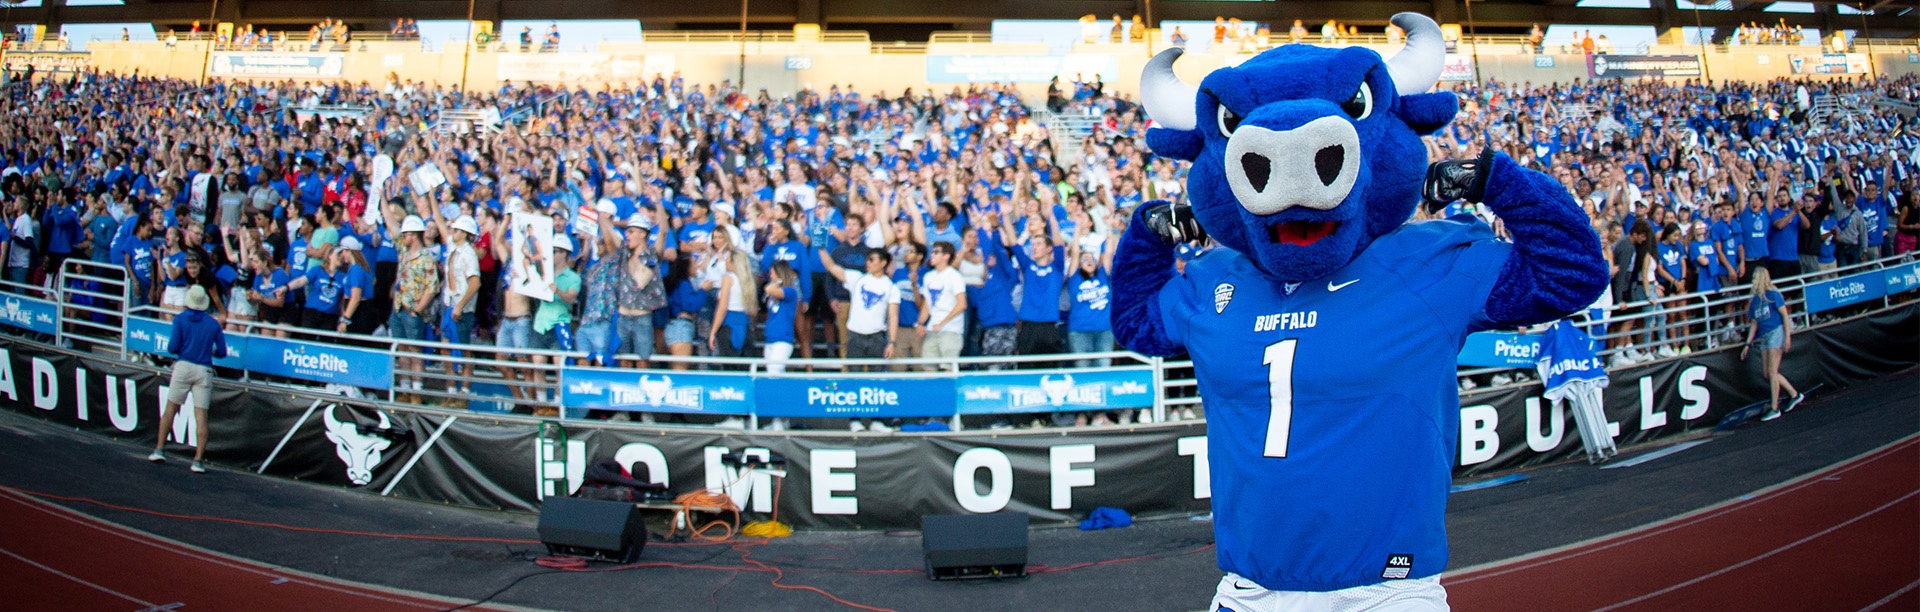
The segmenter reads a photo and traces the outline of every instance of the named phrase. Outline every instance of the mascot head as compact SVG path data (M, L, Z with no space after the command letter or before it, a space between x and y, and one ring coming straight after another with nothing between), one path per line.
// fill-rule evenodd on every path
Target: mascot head
M1171 71L1180 49L1163 51L1149 62L1142 75L1140 100L1158 126L1148 131L1148 144L1157 154L1193 161L1187 185L1196 218L1212 239L1249 257L1261 270L1285 282L1319 279L1348 264L1376 238L1405 223L1417 201L1427 161L1421 137L1443 128L1458 112L1458 99L1450 92L1426 93L1437 82L1444 64L1444 45L1438 25L1427 16L1402 12L1391 20L1407 32L1406 46L1389 61L1362 47L1333 49L1295 43L1269 50L1236 67L1214 70L1196 87L1181 82Z

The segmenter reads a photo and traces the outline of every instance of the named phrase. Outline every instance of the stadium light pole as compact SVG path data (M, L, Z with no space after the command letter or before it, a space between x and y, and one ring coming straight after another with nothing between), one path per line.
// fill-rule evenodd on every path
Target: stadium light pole
M1476 29L1476 23L1473 15L1472 4L1472 0L1464 0L1465 8L1468 20L1468 25L1469 41L1472 46L1470 56L1474 71L1473 79L1477 80L1481 78L1481 70L1478 58L1478 45Z
M1867 16L1870 11L1866 7L1865 2L1859 2L1855 4L1859 10L1860 16L1862 22L1861 39L1866 40L1869 72L1870 77L1877 78L1877 67L1872 56L1872 46L1869 24Z
M1696 19L1696 36L1698 36L1701 49L1701 66L1706 84L1710 84L1711 78L1709 63L1709 51L1707 41L1707 35L1702 24L1700 13L1700 5L1696 2L1690 2Z
M747 58L747 34L748 0L741 0L739 59L738 79L736 87L742 96L746 96L746 86L744 77Z
M468 0L467 21L467 30L465 42L463 49L462 66L460 84L461 92L463 96L467 93L468 85L468 77L472 48L476 44L474 21L474 0Z
M213 33L214 31L219 0L212 0L207 23L208 37L204 42L201 82L203 86L209 79L208 67L215 37Z

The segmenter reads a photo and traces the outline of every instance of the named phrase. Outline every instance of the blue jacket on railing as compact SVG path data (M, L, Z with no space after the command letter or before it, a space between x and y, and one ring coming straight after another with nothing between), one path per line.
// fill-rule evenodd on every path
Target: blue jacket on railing
M227 347L220 323L204 311L188 309L173 318L168 348L179 359L211 368L213 359L227 357Z

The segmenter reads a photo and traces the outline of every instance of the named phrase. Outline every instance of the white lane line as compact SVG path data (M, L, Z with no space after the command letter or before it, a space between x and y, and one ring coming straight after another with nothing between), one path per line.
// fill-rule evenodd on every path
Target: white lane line
M1679 443L1663 449L1643 454L1628 460L1617 462L1612 462L1599 468L1604 470L1631 467L1666 457L1708 442L1710 438Z
M1861 612L1868 612L1876 610L1920 586L1920 581L1916 581L1869 605L1861 610Z
M145 606L149 609L154 608L155 604L80 578L40 563L4 548L0 548L0 554L4 554L45 571L108 594Z
M1775 555L1819 538L1920 495L1920 491L1915 491L1824 530L1741 562L1678 584L1631 599L1598 609L1594 612L1603 612L1616 609L1647 600L1724 574Z

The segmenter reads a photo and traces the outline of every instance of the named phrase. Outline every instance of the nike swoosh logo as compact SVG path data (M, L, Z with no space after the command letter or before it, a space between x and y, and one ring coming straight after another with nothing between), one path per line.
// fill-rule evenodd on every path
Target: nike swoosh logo
M1329 292L1336 292L1346 287L1358 282L1359 279L1355 279L1344 283L1336 284L1329 282L1328 289Z

